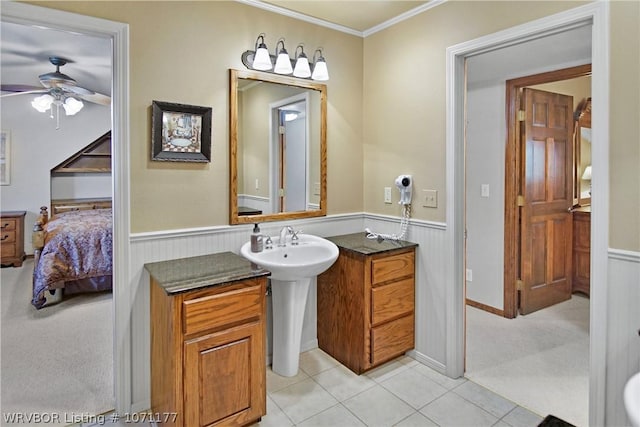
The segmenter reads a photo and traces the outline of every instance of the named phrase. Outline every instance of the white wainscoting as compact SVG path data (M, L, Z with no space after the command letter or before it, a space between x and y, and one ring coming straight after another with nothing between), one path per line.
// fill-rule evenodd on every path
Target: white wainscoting
M628 379L640 370L640 253L609 249L609 276L607 288L608 308L607 330L606 393L606 402L605 417L607 426L630 426L623 403L623 389Z
M252 225L238 225L207 228L135 234L131 236L131 297L133 304L131 319L132 396L131 411L141 411L150 408L150 366L149 277L143 265L147 263L227 251L238 253L241 245L248 240L252 229ZM414 358L444 373L444 351L445 347L444 306L445 291L443 287L445 228L444 224L421 221L412 221L405 239L419 244L417 261L416 294L416 349L411 353ZM400 218L356 213L304 220L260 224L263 234L275 236L284 224L291 225L308 233L324 236L363 232L365 227L385 233L398 233ZM317 347L316 321L316 287L311 287L303 329L302 350ZM271 334L268 329L268 340L270 349Z

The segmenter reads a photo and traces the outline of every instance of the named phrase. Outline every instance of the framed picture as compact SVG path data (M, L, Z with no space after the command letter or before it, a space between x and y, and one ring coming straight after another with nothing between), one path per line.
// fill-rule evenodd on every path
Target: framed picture
M0 185L10 185L11 159L11 145L10 132L7 130L1 130L0 133Z
M212 108L186 105L156 101L152 101L152 160L161 161L192 162L211 162L211 132Z

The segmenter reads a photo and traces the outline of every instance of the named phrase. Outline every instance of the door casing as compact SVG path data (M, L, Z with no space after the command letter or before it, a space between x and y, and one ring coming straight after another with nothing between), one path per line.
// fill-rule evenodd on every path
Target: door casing
M607 298L609 220L608 194L609 184L609 64L610 14L608 2L594 2L581 6L449 47L446 52L446 224L447 264L445 268L445 371L448 376L456 378L464 375L464 348L465 344L464 255L465 149L465 94L466 88L465 59L470 56L584 25L592 25L592 100L599 105L599 109L593 111L593 139L599 142L593 147L592 216L591 267L590 340L589 425L605 425L606 384Z

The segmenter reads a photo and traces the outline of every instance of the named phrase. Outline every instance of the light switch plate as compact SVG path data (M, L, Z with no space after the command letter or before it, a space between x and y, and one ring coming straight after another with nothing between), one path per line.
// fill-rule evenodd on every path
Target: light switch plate
M391 198L391 187L385 187L384 190L384 202L388 204L392 203Z
M423 207L426 207L437 208L437 190L430 190L424 189L423 192Z

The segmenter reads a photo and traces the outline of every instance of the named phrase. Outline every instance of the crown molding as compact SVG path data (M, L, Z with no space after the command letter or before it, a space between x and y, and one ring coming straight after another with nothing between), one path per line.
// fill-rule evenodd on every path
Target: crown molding
M370 35L385 29L412 17L446 2L448 0L433 0L401 14L380 24L363 31L359 31L351 28L316 18L297 12L293 11L258 0L234 0L237 2L300 20L314 24L359 37L365 38Z

